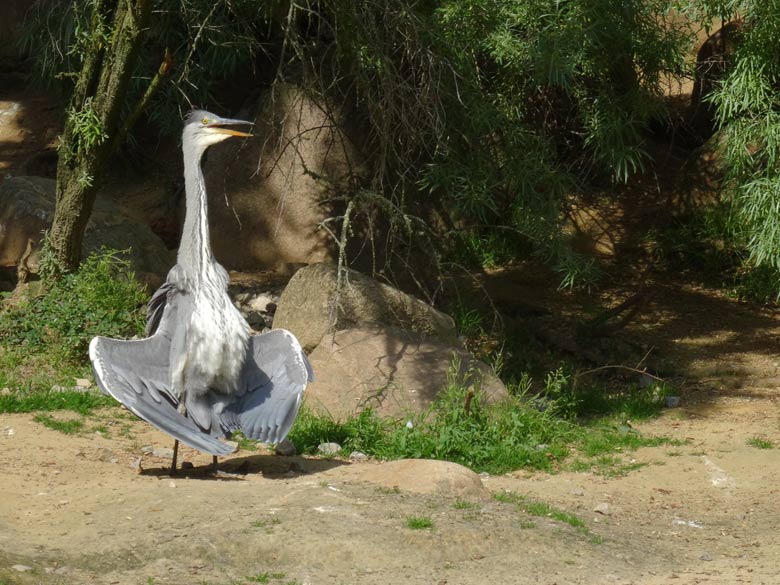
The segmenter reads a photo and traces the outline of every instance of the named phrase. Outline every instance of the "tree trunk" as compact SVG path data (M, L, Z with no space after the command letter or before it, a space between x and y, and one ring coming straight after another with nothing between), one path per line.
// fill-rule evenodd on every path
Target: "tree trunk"
M132 76L143 33L149 21L151 5L149 0L95 0L91 22L91 38L70 104L60 147L56 185L56 205L49 241L58 268L62 273L75 269L80 261L84 231L93 207L100 175L121 134L120 111L125 102L127 87Z

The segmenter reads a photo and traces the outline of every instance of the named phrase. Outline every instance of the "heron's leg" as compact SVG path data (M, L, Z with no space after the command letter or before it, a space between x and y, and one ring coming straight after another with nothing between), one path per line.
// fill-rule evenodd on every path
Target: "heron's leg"
M171 474L177 474L177 459L179 443L178 439L175 439L174 443L172 460L171 469ZM185 417L187 416L187 410L183 400L180 402L177 410Z
M179 442L176 438L174 442L172 461L171 468L171 474L175 474L177 471L177 459Z
M218 457L214 454L212 461L212 468L214 473L218 473L219 472L218 461Z

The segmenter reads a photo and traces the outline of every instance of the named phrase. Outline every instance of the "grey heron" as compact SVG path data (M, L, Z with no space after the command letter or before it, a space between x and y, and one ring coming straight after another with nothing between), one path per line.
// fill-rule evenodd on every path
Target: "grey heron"
M250 136L229 127L251 124L242 120L226 119L205 111L194 111L185 120L182 143L186 194L186 213L176 264L170 269L165 283L154 293L147 306L146 338L139 340L118 340L98 336L91 341L89 351L96 382L102 391L112 396L139 417L175 438L172 469L175 473L179 441L212 455L215 469L218 455L230 454L232 447L219 440L240 429L247 437L270 443L279 442L286 436L296 417L307 382L313 379L312 369L296 338L286 330L275 330L252 337L248 324L227 295L228 273L215 259L210 242L206 189L200 160L208 147L232 136Z

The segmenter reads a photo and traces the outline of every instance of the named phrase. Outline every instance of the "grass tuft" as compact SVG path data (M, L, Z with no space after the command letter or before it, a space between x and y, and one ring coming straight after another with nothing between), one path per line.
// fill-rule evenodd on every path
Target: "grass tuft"
M75 419L65 420L56 419L49 415L45 414L38 414L33 419L34 421L42 424L48 428L70 435L76 434L82 430L84 426L83 421Z
M774 444L769 440L765 438L761 437L753 437L747 440L747 444L756 448L761 449L770 449L774 448Z
M507 491L503 491L494 493L494 499L503 503L513 504L521 511L532 516L539 517L547 517L571 526L581 533L586 534L590 533L584 521L575 515L565 511L556 508L546 503L527 499L526 497L515 492Z
M417 517L413 516L406 519L406 525L409 529L416 530L433 529L433 523L431 519L426 517Z

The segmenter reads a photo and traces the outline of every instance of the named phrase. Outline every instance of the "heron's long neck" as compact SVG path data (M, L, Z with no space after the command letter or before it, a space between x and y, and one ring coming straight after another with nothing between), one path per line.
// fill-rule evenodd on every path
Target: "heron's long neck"
M184 149L184 167L186 202L186 212L182 235L177 261L183 267L190 278L199 279L207 265L214 263L210 242L206 188L200 162L203 152L185 144Z

